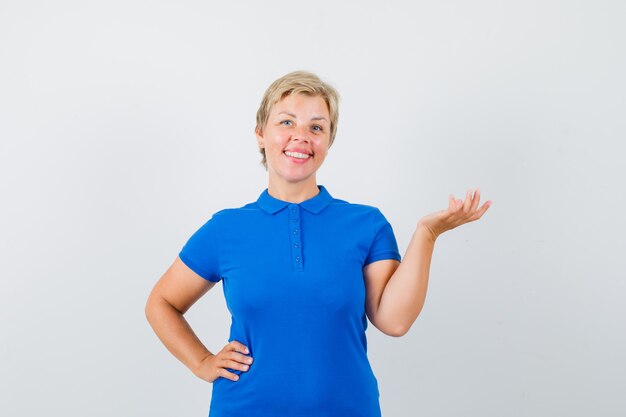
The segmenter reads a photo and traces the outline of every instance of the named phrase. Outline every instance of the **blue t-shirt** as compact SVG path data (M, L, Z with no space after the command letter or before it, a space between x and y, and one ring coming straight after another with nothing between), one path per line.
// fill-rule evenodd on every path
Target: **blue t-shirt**
M297 205L274 198L264 189L257 201L238 208L220 210L189 238L179 254L180 259L197 274L210 281L222 280L225 300L232 319L229 341L236 340L247 346L254 361L248 371L227 369L241 377L237 382L220 376L213 383L209 417L381 417L378 384L368 361L365 331L368 324L365 308L366 294L362 270L365 265L383 259L401 259L391 225L377 208L333 198L323 185L318 185L319 194Z

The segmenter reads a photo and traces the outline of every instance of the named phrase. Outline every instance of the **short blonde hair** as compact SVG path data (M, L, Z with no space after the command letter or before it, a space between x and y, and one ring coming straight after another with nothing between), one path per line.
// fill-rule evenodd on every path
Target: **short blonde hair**
M273 82L268 88L264 94L256 116L256 131L263 132L263 129L266 124L273 106L285 97L291 94L301 93L312 96L319 96L324 99L328 107L330 119L330 135L329 148L333 144L337 129L338 117L338 110L339 94L333 87L323 81L316 75L310 72L304 71L293 71L281 77ZM265 149L261 148L259 150L263 157L261 163L267 171L267 163Z

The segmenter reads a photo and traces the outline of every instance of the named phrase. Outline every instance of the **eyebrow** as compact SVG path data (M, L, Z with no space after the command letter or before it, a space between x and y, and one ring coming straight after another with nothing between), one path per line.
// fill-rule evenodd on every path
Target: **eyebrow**
M310 119L314 121L321 120L323 120L327 122L329 121L325 118L320 116L317 116ZM297 118L295 114L284 111L282 111L277 114L285 114L291 117L296 118Z

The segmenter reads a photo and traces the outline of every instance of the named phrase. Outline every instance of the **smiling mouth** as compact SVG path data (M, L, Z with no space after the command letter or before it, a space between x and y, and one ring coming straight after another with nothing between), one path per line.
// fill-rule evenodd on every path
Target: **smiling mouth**
M310 159L311 155L297 152L286 151L283 152L286 156L302 160Z

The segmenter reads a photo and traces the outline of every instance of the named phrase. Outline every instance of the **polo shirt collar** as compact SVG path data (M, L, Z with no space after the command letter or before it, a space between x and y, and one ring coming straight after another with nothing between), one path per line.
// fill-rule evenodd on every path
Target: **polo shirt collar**
M315 196L298 204L301 207L314 214L316 214L323 210L333 199L326 189L323 185L318 185L319 193ZM275 198L268 193L267 187L258 198L257 203L263 210L270 214L274 214L281 210L291 203L286 201L280 200Z

